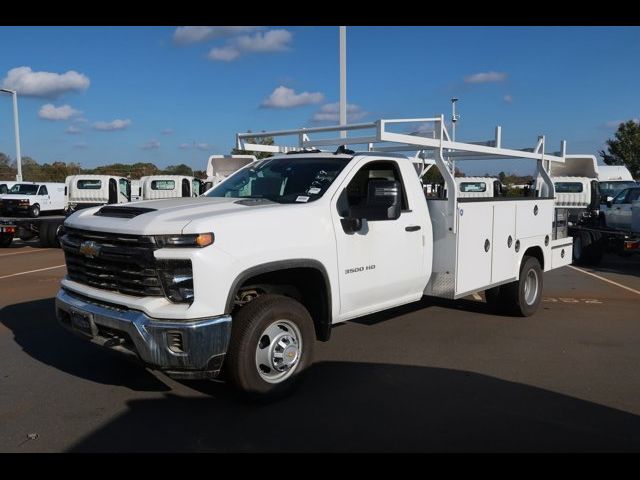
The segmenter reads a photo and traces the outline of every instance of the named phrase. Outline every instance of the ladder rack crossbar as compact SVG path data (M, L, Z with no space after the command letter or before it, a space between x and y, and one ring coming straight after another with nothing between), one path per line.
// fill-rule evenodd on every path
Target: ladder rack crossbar
M461 158L468 157L467 160L494 158L530 159L564 163L566 152L566 141L562 142L560 152L544 153L545 137L539 135L535 148L515 149L502 147L502 134L501 127L496 128L496 138L488 141L470 142L453 141L449 136L444 121L444 116L436 117L405 118L399 119L381 119L374 122L293 129L286 130L238 133L236 137L238 150L275 153L284 153L322 146L355 145L366 145L368 151L384 151L389 152L431 150L440 150L445 156ZM395 125L411 123L426 123L429 122L436 123L436 137L432 138L410 134L387 131L387 125ZM375 129L369 136L359 136L343 138L310 138L310 134ZM254 139L283 136L297 136L297 145L264 145L249 142Z

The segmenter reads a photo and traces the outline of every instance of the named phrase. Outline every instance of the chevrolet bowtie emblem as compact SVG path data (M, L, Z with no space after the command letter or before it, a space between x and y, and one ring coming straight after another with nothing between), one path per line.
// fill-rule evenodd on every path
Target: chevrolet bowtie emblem
M79 250L79 254L80 253L89 258L94 258L99 256L102 247L93 241L86 241L81 243Z

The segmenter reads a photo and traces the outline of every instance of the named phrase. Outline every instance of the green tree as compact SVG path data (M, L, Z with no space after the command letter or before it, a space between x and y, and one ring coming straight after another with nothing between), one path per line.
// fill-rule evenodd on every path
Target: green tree
M504 171L500 171L502 172L499 172L498 177L500 181L500 182L504 183L504 181L506 177L506 175Z
M627 167L635 179L640 175L640 123L634 120L630 120L620 124L613 138L606 141L608 153L602 150L599 153L606 165L623 165Z
M241 150L236 148L232 148L231 154L236 155L255 155L257 159L261 159L271 157L273 153L263 152L256 152ZM262 137L258 139L254 137L250 137L246 139L246 143L251 143L263 145L274 145L274 141L273 137ZM247 133L251 133L250 129Z
M5 154L0 152L0 179L5 180L15 180L17 170L13 162L11 161L10 157Z
M192 168L185 164L178 165L171 165L162 171L164 174L173 175L179 175L192 176L193 171Z

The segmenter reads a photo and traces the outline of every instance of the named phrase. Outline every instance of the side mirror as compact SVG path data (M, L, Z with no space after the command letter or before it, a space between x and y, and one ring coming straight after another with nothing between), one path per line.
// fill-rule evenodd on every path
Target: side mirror
M340 219L344 232L349 234L354 233L361 230L362 226L362 219L358 218L350 217L345 218Z
M392 220L399 218L401 211L401 186L400 182L383 179L373 178L368 180L367 189L367 196L364 205L352 206L349 212L348 218L357 219L365 219L369 221Z
M612 208L612 202L611 197L608 197L606 203L606 204L608 208Z

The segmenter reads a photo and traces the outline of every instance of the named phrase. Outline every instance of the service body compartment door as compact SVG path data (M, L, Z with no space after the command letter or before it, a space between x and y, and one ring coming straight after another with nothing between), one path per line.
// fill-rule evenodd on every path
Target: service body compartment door
M515 202L497 202L494 206L493 223L492 250L492 264L491 283L495 283L508 280L515 279L517 274L516 269L515 235L516 225L516 206Z
M468 203L460 202L457 213L458 219L456 285L455 291L457 295L482 289L491 283L491 259L493 212L493 204L488 202Z
M553 199L533 199L531 200L513 202L516 204L516 238L520 239L549 234L551 237L554 209Z
M571 237L555 240L551 242L551 269L553 269L572 264L572 258L573 238Z

